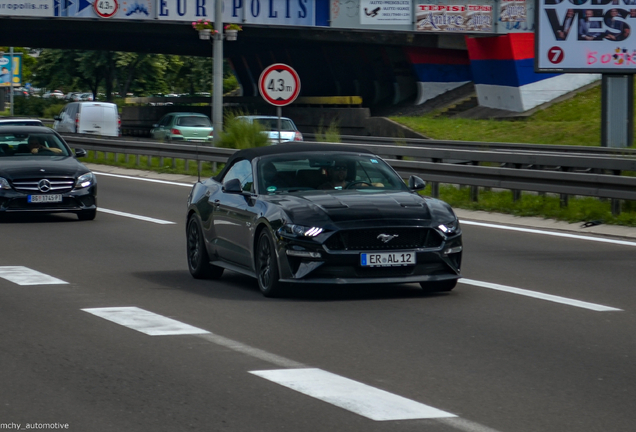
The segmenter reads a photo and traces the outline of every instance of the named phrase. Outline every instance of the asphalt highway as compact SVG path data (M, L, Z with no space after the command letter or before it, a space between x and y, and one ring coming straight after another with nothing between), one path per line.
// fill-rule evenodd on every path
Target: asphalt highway
M634 276L636 272L636 229L598 226L588 230L576 225L459 211L464 235L463 278L449 294L422 294L417 285L349 287L302 287L286 299L264 299L253 279L227 271L219 281L194 280L188 273L185 254L185 206L191 178L126 171L92 165L98 176L98 215L94 221L79 222L74 215L14 217L0 223L0 430L44 429L83 432L243 431L468 432L632 432L636 423L636 357Z

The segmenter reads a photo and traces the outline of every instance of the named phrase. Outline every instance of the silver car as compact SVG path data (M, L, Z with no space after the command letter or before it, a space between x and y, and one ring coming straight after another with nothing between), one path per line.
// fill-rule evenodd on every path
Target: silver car
M277 144L278 142L303 141L303 136L294 123L290 118L280 117L280 132L279 129L279 117L275 116L263 116L255 115L253 116L239 116L235 118L252 123L255 122L262 126L272 144Z

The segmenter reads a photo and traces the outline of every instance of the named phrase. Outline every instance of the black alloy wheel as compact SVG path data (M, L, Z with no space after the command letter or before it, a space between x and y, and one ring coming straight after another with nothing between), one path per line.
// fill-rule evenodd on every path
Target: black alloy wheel
M221 277L224 269L220 267L210 264L209 256L205 247L202 230L196 217L191 217L188 223L187 230L187 257L189 270L192 276L197 279L217 279Z
M282 295L286 284L279 282L279 272L278 265L274 248L274 243L271 235L266 228L261 233L257 244L256 259L256 269L259 288L265 297L278 297Z

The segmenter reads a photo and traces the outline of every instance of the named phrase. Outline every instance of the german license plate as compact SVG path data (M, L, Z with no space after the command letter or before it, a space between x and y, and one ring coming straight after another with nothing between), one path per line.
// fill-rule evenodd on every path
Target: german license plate
M29 195L28 198L28 202L31 203L49 203L62 202L62 195L60 194L52 194L50 195Z
M396 253L360 253L361 266L375 267L390 266L397 266L416 265L416 256L415 252L398 252Z

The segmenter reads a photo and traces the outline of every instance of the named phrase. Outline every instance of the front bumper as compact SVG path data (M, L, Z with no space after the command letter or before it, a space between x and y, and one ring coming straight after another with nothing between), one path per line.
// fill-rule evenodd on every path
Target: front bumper
M14 191L0 191L0 213L18 213L23 212L58 213L67 212L76 213L89 210L93 210L97 208L96 197L96 186L84 189L76 190L62 194L62 202L50 203L28 203L28 194Z
M322 245L283 240L279 239L278 251L280 275L280 280L284 282L301 283L332 284L371 284L409 283L460 279L462 252L461 234L443 242L438 248L423 248L404 250L391 250L385 252L416 252L416 264L403 266L363 267L360 262L360 254L366 252L376 253L381 251L376 250L338 251L331 251ZM287 249L297 251L301 249L319 253L321 257L301 257L288 255Z

